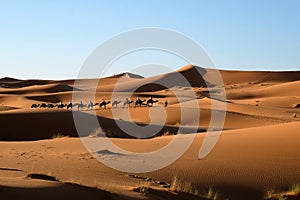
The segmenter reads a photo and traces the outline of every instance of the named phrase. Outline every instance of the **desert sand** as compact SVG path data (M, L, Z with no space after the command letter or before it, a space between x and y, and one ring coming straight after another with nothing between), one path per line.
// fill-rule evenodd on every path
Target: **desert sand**
M265 192L269 190L286 191L291 185L300 183L300 152L299 148L300 134L300 72L280 72L220 71L226 93L226 99L218 98L220 86L205 82L202 76L195 73L197 69L209 76L211 70L189 65L175 72L146 78L134 74L126 73L99 79L63 80L21 80L10 78L0 78L0 198L7 199L29 198L34 199L60 199L70 197L74 199L201 199L264 199ZM169 166L153 172L143 173L125 173L108 167L97 160L83 145L81 138L92 138L100 141L106 139L101 135L97 136L97 126L85 126L80 140L73 119L73 114L89 119L95 116L111 142L124 150L140 153L145 153L157 150L170 143L174 138L179 126L184 126L184 131L189 134L179 135L183 138L195 137L193 143L181 157ZM226 104L226 115L220 138L210 154L202 159L198 158L199 150L206 135L210 134L211 111L223 112L217 105ZM147 138L147 132L136 132L134 137L117 127L116 121L129 124L148 125L155 127L160 120L151 119L151 111L156 108L164 111L166 118L162 128L155 136ZM70 101L87 104L91 100L96 103L118 100L122 102L113 109L111 102L105 109L96 105L92 110L85 107L81 109L40 108L30 108L34 104L66 104ZM144 106L134 107L134 101L129 108L124 108L124 97L137 86L141 86L130 96L130 100L135 101L137 97L147 100L150 96L159 101L151 107ZM122 155L113 152L109 149L100 146L97 150L99 157L116 160L123 159ZM169 189L175 177L186 185L190 185L194 192L189 192ZM185 116L183 124L181 120L182 109L188 112L199 109L200 119L195 120L193 115ZM189 83L174 80L178 73L185 77ZM122 110L128 110L131 118L127 118L122 115ZM299 195L291 195L287 199L300 199ZM153 162L161 162L162 157L154 157ZM168 88L158 85L162 82L167 83ZM113 93L120 94L119 99L112 97ZM216 95L210 95L208 88L214 91ZM183 94L179 103L177 93ZM129 163L132 158L129 154L126 159ZM163 105L167 99L168 107ZM77 98L71 99L76 92ZM189 94L195 94L195 99ZM121 80L122 84L116 84Z

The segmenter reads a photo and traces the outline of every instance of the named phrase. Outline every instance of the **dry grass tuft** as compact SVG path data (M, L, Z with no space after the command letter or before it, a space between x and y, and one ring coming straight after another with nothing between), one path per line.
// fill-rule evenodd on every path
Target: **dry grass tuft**
M176 133L173 133L173 132L169 130L165 130L161 136L165 136L176 135Z
M218 192L217 192L212 188L214 187L209 187L208 191L206 195L204 195L205 198L210 199L217 200L218 198Z
M89 134L89 137L112 137L114 135L112 131L113 130L108 129L104 129L98 128L96 129Z
M294 184L289 188L289 192L292 193L297 196L298 195L300 195L300 184Z
M278 192L272 189L267 191L264 198L266 200L286 200L298 198L300 194L300 184L293 184L289 189L288 191Z
M98 137L105 136L105 134L101 128L98 128L96 129L88 135L91 137Z
M52 139L56 139L66 137L66 136L60 133L58 133L53 135L52 134Z
M171 191L180 192L181 192L197 196L199 195L198 191L194 189L191 183L192 182L185 182L177 178L177 176L175 176L171 184L170 189Z

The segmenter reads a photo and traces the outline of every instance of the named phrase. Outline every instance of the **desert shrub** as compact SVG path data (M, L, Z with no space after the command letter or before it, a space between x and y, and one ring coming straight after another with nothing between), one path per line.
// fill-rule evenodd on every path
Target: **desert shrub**
M299 195L300 193L300 184L294 184L289 188L289 192L293 193L295 195Z
M52 139L63 138L61 137L66 137L66 136L60 133L59 133L52 135Z
M189 182L185 181L185 182L177 178L177 176L175 176L171 184L170 189L172 191L179 192L183 192L188 194L192 194L193 195L198 196L198 191L194 189L191 183L192 182Z

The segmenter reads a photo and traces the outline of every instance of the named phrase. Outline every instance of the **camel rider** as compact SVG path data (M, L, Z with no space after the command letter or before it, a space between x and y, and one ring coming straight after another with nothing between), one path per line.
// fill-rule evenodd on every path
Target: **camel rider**
M165 107L169 106L168 105L168 101L166 99L165 103Z

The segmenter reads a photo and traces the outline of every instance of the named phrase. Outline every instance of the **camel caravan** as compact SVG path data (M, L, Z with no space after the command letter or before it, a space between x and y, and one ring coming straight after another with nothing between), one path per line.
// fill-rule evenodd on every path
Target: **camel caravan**
M63 104L61 101L59 104L54 104L50 103L46 104L47 103L37 104L33 104L32 103L31 108L55 108L62 109L66 108L68 110L72 110L77 107L77 110L83 110L85 107L88 110L96 109L95 108L97 105L99 109L106 109L107 105L111 104L111 109L122 108L130 108L131 104L135 103L133 108L145 106L146 107L150 107L155 106L153 105L159 101L157 100L153 100L150 96L148 100L145 99L141 100L138 96L136 100L137 101L129 100L127 97L123 103L123 107L120 107L119 104L121 105L122 101L115 100L113 101L102 101L99 103L94 103L91 101L87 104L85 104L81 101L78 103L73 104L71 101L67 104Z

